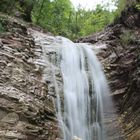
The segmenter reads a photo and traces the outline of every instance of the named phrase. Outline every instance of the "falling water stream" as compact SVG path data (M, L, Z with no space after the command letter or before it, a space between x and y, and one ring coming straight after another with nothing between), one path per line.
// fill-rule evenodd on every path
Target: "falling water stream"
M62 38L62 58L60 64L61 64L61 68L64 84L64 111L61 122L63 123L62 128L64 136L64 140L72 140L72 137L77 137L82 139L83 140L105 140L106 138L104 131L103 120L103 99L109 92L106 79L105 78L102 68L97 58L93 52L89 47L88 45L82 44L75 44L69 40L64 38ZM59 113L62 110L58 110Z
M50 63L50 69L55 88L56 100L57 115L62 134L64 140L72 140L78 138L81 140L108 140L105 129L104 120L104 113L106 109L112 109L112 104L111 100L109 96L109 90L107 82L102 68L100 63L97 58L90 46L86 44L79 44L74 43L68 39L61 37L53 37L51 38L46 37L40 42L44 42L44 44L41 43L44 56L45 64ZM58 83L55 77L55 72L56 64L60 71L63 81L63 88L61 92L60 92ZM51 63L49 59L46 55L49 49L56 50L57 57L51 60ZM57 58L56 62L52 61ZM35 38L40 40L43 38ZM63 98L62 96L63 93Z

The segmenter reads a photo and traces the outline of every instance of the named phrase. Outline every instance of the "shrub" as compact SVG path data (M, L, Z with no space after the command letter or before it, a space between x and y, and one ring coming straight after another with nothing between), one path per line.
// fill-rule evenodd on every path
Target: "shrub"
M120 35L121 43L123 46L129 45L129 44L135 40L135 36L132 31L128 31L124 32L124 33Z
M6 32L5 31L5 29L2 23L0 23L0 33Z

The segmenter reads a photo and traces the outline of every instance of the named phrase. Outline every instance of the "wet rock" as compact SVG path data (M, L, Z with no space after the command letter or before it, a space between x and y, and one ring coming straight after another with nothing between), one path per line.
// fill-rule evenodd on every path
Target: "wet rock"
M32 37L27 31L27 28L16 20L15 21L7 19L5 19L5 23L7 23L7 30L12 33L0 36L0 96L0 140L15 140L19 139L24 140L41 140L45 139L49 140L53 140L58 137L57 122L55 114L54 101L54 97L48 98L48 84L42 80L43 71L43 67L35 64L35 61L40 58L41 53L36 55L35 50L41 50L41 46L36 46Z

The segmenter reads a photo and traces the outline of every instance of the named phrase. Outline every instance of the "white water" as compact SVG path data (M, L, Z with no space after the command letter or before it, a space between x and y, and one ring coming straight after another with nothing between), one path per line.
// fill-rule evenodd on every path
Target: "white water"
M63 105L64 109L64 113L61 112L62 108L60 106L62 103L60 102L60 98L58 98L57 102L59 106L59 107L58 112L59 119L61 123L62 133L63 131L64 140L71 140L75 136L80 138L83 140L106 140L103 125L103 98L107 98L109 92L106 79L105 77L101 66L95 55L88 45L80 44L75 44L69 40L65 38L62 38L62 50L61 69L63 78L64 86L64 101Z
M96 56L90 46L86 44L76 44L69 40L65 38L61 37L49 37L43 33L35 32L33 34L38 45L42 46L43 54L42 59L42 65L46 66L44 70L44 79L52 79L50 83L50 87L52 87L52 82L55 87L55 92L57 100L56 104L58 121L60 125L64 140L72 140L77 137L83 140L110 140L106 135L104 124L104 112L109 112L112 108L112 104L111 100L109 96L109 91L106 79L103 72L102 68ZM56 78L56 71L59 71L60 69L63 79L63 91L61 91L61 87L59 82ZM55 62L56 58L55 57L56 52L59 59ZM51 90L49 94L54 94ZM40 64L41 59L38 63Z

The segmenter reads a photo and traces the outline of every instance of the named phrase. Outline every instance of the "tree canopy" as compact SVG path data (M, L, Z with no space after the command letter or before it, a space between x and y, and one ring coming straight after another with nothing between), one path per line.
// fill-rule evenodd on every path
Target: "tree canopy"
M125 0L114 0L116 4L117 7L119 7L118 10L114 11L109 11L108 9L108 5L103 6L99 5L97 5L96 9L90 10L86 10L79 6L78 9L75 10L70 0L11 0L1 0L0 3L0 11L15 15L19 15L21 17L25 20L31 22L31 21L35 24L39 25L44 28L48 31L51 32L56 35L60 35L68 37L71 39L74 39L79 37L88 35L95 32L102 30L102 29L113 21L115 16L118 16L119 11L120 13L120 7L121 9L125 2Z

